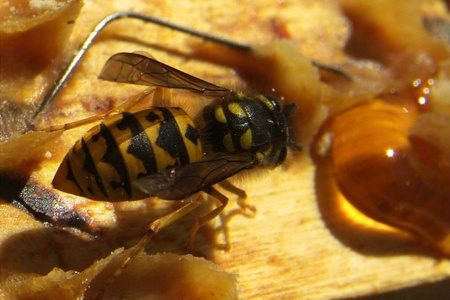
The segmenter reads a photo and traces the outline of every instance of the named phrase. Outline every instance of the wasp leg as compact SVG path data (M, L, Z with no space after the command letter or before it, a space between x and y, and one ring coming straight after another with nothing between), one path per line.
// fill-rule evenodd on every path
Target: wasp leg
M142 252L150 241L153 236L157 234L160 230L168 226L190 212L201 204L203 199L200 195L193 201L188 203L175 211L168 214L162 217L157 219L148 225L148 228L146 233L136 245L126 250L127 254L127 258L123 262L105 281L104 287L102 289L96 296L95 299L102 299L105 293L107 288L120 276L131 260L132 260Z
M158 87L153 94L152 102L152 106L169 107L171 107L171 102L172 94L171 89Z
M213 219L219 215L223 210L227 204L229 199L224 195L212 187L208 188L210 189L204 191L221 202L221 205L216 208L205 215L197 218L195 223L192 227L190 231L188 236L187 247L190 253L194 249L193 244L195 235L200 227L209 221Z
M135 105L144 98L151 94L155 91L155 88L148 88L129 100L125 101L124 103L109 111L102 115L97 115L80 120L60 125L56 125L48 127L43 129L38 129L41 131L51 132L61 130L65 130L74 128L88 124L93 122L102 120L111 115L118 114L127 110Z
M239 188L227 180L225 180L221 182L220 181L219 185L226 190L238 196L237 203L242 210L243 214L249 217L253 217L256 211L256 209L253 205L246 203L247 195L245 191Z
M179 219L190 212L197 207L203 202L203 198L199 194L195 200L186 204L177 210L157 219L148 225L148 229L147 236L149 237L144 236L143 241L139 243L145 242L145 238L146 239L150 240L152 236L156 234L162 229L166 227Z
M143 251L146 244L141 240L138 244L126 250L120 255L124 257L123 261L119 262L117 266L114 266L113 270L108 271L112 273L105 279L101 289L97 292L98 291L87 292L93 295L89 295L86 299L103 299L105 294L107 290L122 273L129 263L131 261L136 257Z
M118 114L128 110L134 106L141 101L141 100L154 93L157 88L152 87L148 88L147 88L143 91L134 97L126 101L120 105L106 113L103 117L106 117L110 115Z

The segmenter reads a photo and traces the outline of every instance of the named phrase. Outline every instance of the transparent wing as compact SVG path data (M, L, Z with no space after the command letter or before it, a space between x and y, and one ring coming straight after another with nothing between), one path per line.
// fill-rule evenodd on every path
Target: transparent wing
M153 58L143 54L142 53L118 53L110 57L104 66L99 76L100 79L117 82L164 87L171 88L185 89L195 93L212 96L226 96L232 92L228 89L217 86L162 63Z
M133 182L134 185L150 196L154 196L168 200L181 200L195 193L206 189L211 186L232 176L246 169L250 169L256 166L258 163L257 159L251 154L247 153L240 153L238 154L226 155L215 158L195 162L170 169L141 178Z

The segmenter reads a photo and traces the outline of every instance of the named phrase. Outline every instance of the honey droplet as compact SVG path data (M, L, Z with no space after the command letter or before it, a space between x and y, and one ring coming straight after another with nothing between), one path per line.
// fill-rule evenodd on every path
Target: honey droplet
M375 220L412 233L422 241L445 254L450 256L450 200L448 155L450 142L437 140L433 135L442 137L442 128L448 128L449 121L435 121L433 116L423 119L416 110L376 100L353 108L337 116L333 122L332 129L334 135L332 145L333 170L336 181L342 193L350 203L367 216ZM440 154L437 159L431 156Z

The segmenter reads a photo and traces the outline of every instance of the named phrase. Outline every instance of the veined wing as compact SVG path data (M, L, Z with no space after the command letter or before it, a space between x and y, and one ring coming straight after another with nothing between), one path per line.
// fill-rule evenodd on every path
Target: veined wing
M180 166L147 176L140 178L132 183L149 196L154 196L168 200L178 200L186 198L195 193L206 189L211 186L220 182L244 170L252 168L259 164L253 154L243 152L235 154L225 155L215 158L195 162Z
M185 89L189 91L207 96L227 96L232 92L228 89L217 86L208 82L183 72L179 70L160 62L152 57L144 55L141 53L117 53L109 58L105 64L98 78L110 81L142 85L155 86L169 88Z

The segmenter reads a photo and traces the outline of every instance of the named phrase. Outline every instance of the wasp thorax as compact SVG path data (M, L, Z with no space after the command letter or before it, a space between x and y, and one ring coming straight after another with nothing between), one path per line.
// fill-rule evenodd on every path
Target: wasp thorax
M217 105L206 108L203 114L204 127L202 131L204 135L205 149L208 149L214 153L221 152L235 153L242 152L248 152L254 154L260 163L269 167L274 167L282 163L286 157L286 148L289 143L289 132L287 126L287 117L280 109L276 100L267 96L250 97L238 92L232 94L230 98L223 101Z

